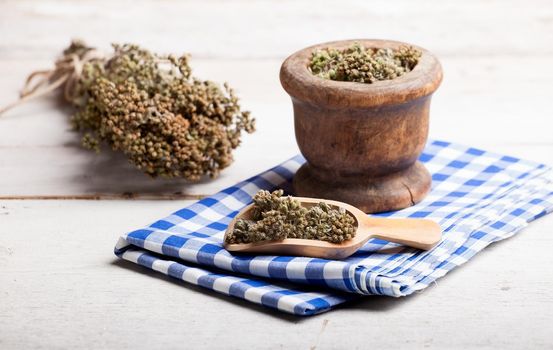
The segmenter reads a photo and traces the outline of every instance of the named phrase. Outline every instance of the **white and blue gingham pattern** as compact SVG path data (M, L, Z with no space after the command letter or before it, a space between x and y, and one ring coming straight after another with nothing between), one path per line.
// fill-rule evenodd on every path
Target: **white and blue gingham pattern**
M430 218L439 223L444 231L442 242L431 251L422 251L372 239L354 255L342 261L286 256L258 256L229 254L221 245L226 227L237 212L250 202L253 195L260 189L272 190L278 187L290 191L293 174L305 160L299 155L274 168L197 202L143 228L123 235L115 247L116 256L190 283L283 311L299 315L310 315L322 312L361 295L379 294L400 297L422 289L455 267L464 263L490 243L510 237L533 220L553 210L553 180L550 169L544 165L440 141L433 141L428 144L420 158L432 175L433 183L431 192L423 201L412 207L378 215L392 217Z

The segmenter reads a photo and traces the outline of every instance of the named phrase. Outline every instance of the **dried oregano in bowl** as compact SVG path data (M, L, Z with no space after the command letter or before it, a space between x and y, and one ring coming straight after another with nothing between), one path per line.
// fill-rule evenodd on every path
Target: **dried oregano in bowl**
M158 55L134 45L113 45L113 53L107 56L79 41L74 41L63 53L54 70L33 73L29 78L18 103L61 87L65 88L65 100L75 107L76 111L71 120L74 128L84 133L83 145L88 148L98 150L101 143L107 144L114 150L123 152L132 164L150 176L177 177L198 181L204 174L214 177L233 161L232 151L239 145L242 131L250 133L254 131L254 122L248 111L242 111L233 90L226 84L222 87L213 82L201 80L192 76L188 56ZM31 83L39 77L38 83Z
M385 48L367 48L358 43L355 43L343 50L332 48L319 49L313 52L309 66L310 71L315 75L325 79L340 81L358 82L365 83L373 83L377 81L394 79L412 70L418 62L421 56L421 52L416 48L409 46L402 46L397 49Z
M345 209L334 207L322 202L309 208L304 207L299 201L288 196L283 196L283 190L277 190L271 193L267 191L261 190L253 198L252 214L250 219L239 218L236 222L232 231L227 233L225 237L226 243L230 244L251 243L263 241L282 240L288 238L321 240L333 243L340 243L355 237L356 227L356 221Z

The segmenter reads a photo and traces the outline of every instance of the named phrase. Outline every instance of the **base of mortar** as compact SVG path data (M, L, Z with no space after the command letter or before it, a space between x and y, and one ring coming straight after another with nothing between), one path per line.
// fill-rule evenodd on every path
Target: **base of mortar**
M367 213L383 212L402 209L414 205L423 199L430 190L431 182L431 177L428 170L418 161L405 170L388 175L374 178L375 177L360 176L330 177L307 163L301 166L294 177L293 184L296 196L320 198L341 201L357 207Z

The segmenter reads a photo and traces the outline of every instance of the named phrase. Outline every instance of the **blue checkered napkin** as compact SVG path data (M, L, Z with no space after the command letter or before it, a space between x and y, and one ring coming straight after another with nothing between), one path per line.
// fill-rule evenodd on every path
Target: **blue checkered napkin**
M429 218L438 221L444 231L443 241L431 251L421 251L373 239L350 258L341 261L285 256L255 256L233 255L222 248L222 241L226 227L237 212L250 202L253 195L260 189L271 190L277 188L288 190L294 173L304 161L299 155L274 168L197 202L143 228L123 235L116 245L115 254L124 259L190 283L297 315L309 315L322 312L360 295L387 295L396 297L408 295L422 289L457 266L464 263L490 243L510 237L533 220L553 210L553 179L551 170L543 165L440 141L429 142L420 159L433 175L432 191L421 203L409 208L379 215L391 217Z

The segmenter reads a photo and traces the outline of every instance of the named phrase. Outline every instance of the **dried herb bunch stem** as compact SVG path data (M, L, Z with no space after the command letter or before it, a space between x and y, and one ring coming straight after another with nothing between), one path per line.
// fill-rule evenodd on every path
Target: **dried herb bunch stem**
M270 240L282 240L286 238L311 239L327 241L333 243L340 243L355 236L355 219L342 208L334 208L323 202L309 208L303 207L300 202L288 196L283 197L283 190L277 190L271 193L263 190L257 193L253 198L254 203L251 220L239 219L235 222L234 230L226 235L226 242L231 244L238 243L249 243Z
M327 48L313 52L309 67L310 71L315 75L325 79L344 81L367 83L373 83L377 81L393 79L411 71L417 64L421 56L421 52L413 47L407 46L403 46L397 49L367 48L355 42L352 46L343 50L339 50L334 48Z

